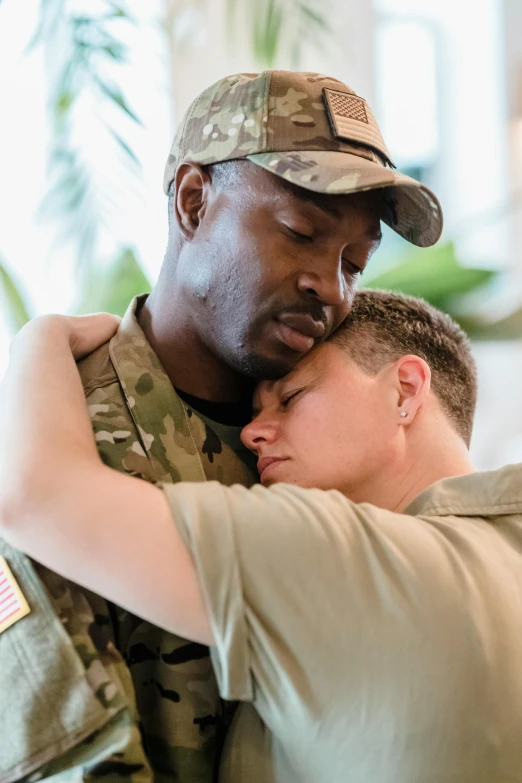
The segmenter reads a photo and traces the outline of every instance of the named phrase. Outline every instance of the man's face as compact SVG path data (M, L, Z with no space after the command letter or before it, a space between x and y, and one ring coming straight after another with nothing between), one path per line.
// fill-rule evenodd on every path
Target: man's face
M249 162L242 164L241 183L236 187L225 187L213 193L184 262L184 289L188 293L199 336L211 351L240 373L255 378L277 378L290 370L300 359L338 327L349 311L359 277L380 242L379 195L370 192L347 196L325 196L311 193L288 183Z
M242 430L242 442L257 455L261 484L268 486L280 481L307 487L340 490L357 502L366 501L365 487L375 484L375 478L394 457L397 435L397 417L389 414L393 408L393 393L386 368L375 376L368 376L342 349L328 342L303 359L295 369L280 380L260 382L254 396L254 420Z

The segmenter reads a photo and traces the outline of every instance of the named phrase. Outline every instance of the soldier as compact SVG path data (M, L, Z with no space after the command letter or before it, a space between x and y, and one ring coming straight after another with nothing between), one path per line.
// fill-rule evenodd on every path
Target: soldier
M442 230L442 214L436 197L419 182L396 172L369 105L342 82L317 74L269 71L259 74L239 74L220 80L195 99L179 128L166 166L164 188L169 197L169 242L159 281L150 295L133 301L115 337L82 362L80 368L97 446L106 465L152 482L217 480L225 484L251 485L257 479L252 458L239 441L240 428L250 418L250 403L254 380L280 377L339 326L349 311L358 279L379 243L381 219L416 246L435 244ZM120 655L124 655L134 686L126 691L131 716L134 689L145 752L156 780L211 781L228 715L221 704L207 649L179 638L93 596L87 596L93 611L86 629L125 677ZM109 769L150 775L130 740L110 757ZM89 771L101 778L108 765L97 756ZM59 590L78 590L63 582Z

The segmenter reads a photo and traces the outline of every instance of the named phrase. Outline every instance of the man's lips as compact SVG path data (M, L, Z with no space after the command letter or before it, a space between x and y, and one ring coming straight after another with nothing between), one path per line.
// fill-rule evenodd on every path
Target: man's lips
M276 319L280 336L285 343L296 352L305 353L311 349L314 345L315 341L324 337L326 329L325 324L321 321L315 320L311 315L296 313L284 313Z
M286 460L288 458L272 457L264 457L259 459L257 465L258 472L261 478L264 471L268 468L275 463L278 463Z

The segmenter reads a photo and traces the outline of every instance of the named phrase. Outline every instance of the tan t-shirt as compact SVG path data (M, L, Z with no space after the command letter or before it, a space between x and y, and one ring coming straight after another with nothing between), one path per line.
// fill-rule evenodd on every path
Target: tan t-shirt
M175 522L193 554L215 638L212 657L222 697L251 702L271 732L264 746L271 758L262 779L286 783L513 783L522 780L522 466L511 466L500 471L447 479L428 488L402 515L365 504L355 505L337 491L306 490L282 484L270 489L181 484L164 487ZM221 780L239 780L228 764Z

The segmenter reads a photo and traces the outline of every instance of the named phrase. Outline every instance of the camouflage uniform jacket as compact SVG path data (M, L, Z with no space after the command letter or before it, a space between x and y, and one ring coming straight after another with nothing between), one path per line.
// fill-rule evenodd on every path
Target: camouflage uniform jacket
M152 774L142 746L130 676L121 656L115 648L109 625L106 602L30 560L0 539L0 554L5 560L29 606L30 613L11 625L5 626L0 635L0 783L10 783L21 780L34 781L51 778L56 783L76 783L95 780L99 783L116 783L126 779L134 783L152 783ZM7 590L4 579L0 592Z
M31 613L0 634L0 783L52 779L56 783L95 781L102 783L177 781L188 783L211 783L216 767L216 739L225 721L207 649L160 630L38 565L0 540L0 556L4 556L31 608ZM179 398L137 323L134 301L113 340L82 361L80 369L101 458L111 467L151 481L199 481L207 479L250 485L255 478L235 428L212 424L198 416Z
M249 486L255 481L252 456L240 445L239 428L215 424L194 413L177 394L141 329L135 315L139 300L135 300L129 308L115 337L81 363L80 370L96 441L103 461L113 468L152 482L167 482L217 480L228 485L239 483ZM215 749L225 720L207 648L179 638L131 615L118 607L110 607L117 646L124 656L133 680L145 750L157 781L211 782L215 770L216 756Z

